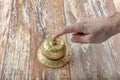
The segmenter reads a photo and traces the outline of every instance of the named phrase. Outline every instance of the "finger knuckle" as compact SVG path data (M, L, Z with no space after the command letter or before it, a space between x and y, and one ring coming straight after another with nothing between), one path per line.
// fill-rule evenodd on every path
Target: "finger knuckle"
M84 32L88 32L88 28L86 23L84 22L82 23L81 24L81 28Z

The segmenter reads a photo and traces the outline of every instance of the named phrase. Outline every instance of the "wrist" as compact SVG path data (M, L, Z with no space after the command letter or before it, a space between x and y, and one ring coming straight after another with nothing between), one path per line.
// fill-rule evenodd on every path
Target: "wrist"
M112 34L110 35L114 35L120 33L120 13L118 12L116 12L116 13L108 18L108 24L110 28L110 31L108 31Z
M111 23L115 34L120 33L120 13L118 12L114 14L111 18Z

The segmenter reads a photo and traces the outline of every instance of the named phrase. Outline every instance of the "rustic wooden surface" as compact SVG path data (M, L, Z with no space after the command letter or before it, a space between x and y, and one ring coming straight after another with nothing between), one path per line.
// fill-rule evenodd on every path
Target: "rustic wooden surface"
M58 69L52 69L44 67L38 60L37 57L37 49L46 38L51 36L53 33L62 28L63 25L68 25L73 24L83 18L101 18L108 17L115 13L116 11L120 11L120 0L65 0L0 0L0 80L120 80L120 34L117 35L113 37L104 43L95 45L96 44L78 44L72 43L70 40L71 36L69 33L67 36L63 36L63 37L71 48L72 50L72 58L69 64L68 63L65 67Z

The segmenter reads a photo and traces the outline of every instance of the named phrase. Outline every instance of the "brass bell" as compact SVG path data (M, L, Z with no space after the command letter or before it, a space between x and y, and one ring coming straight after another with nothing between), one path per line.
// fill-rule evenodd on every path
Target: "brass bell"
M57 68L62 67L68 63L71 57L70 50L70 49L65 43L62 39L58 38L55 40L54 40L50 38L46 39L38 49L38 53L37 53L39 61L46 66L52 68Z

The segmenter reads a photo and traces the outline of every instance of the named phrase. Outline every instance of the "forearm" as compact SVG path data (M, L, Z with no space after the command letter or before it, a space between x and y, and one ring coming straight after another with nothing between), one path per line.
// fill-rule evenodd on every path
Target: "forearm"
M113 27L115 28L115 33L117 33L115 34L120 33L120 12L117 12L112 18Z

